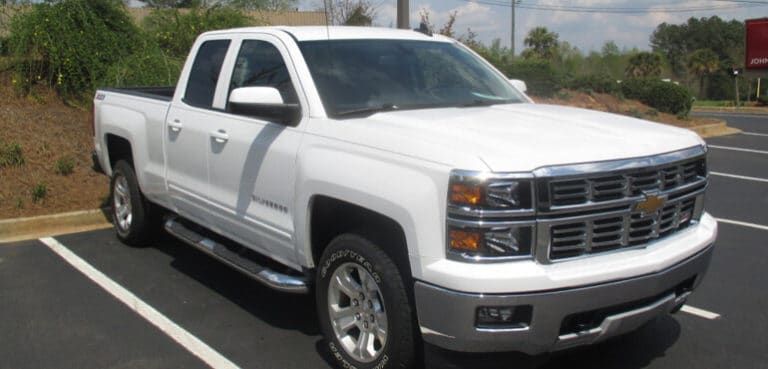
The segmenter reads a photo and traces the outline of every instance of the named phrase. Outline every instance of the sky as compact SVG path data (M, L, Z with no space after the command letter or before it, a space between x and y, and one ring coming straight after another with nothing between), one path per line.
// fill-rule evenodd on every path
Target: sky
M753 18L768 17L768 5L757 7L700 11L672 12L668 11L638 14L612 14L534 10L517 8L516 13L516 49L518 53L523 49L523 39L529 30L537 26L544 26L559 34L560 41L566 41L584 51L600 50L605 41L615 41L620 48L650 49L649 38L656 26L663 22L679 24L691 17L710 17L716 15L727 20L734 19L741 20ZM411 24L415 29L419 23L419 10L424 8L429 10L432 23L438 28L444 24L451 12L458 11L457 23L453 29L460 35L470 28L478 34L478 39L486 43L500 37L503 46L510 45L510 7L489 5L493 3L510 3L512 0L482 0L478 3L465 0L410 0ZM521 0L522 5L549 5L574 7L637 8L666 10L672 8L731 7L739 3L716 0ZM379 4L374 22L377 26L391 27L396 25L396 0L371 0ZM322 0L299 0L300 10L315 9L322 4Z

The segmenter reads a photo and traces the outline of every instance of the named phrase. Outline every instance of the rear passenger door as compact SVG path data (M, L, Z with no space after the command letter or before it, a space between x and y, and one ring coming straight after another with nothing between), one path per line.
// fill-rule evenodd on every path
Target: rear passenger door
M276 36L252 34L233 41L236 48L235 57L231 64L227 63L228 74L221 75L229 81L225 91L226 96L216 96L226 113L220 114L210 129L220 133L219 138L208 141L209 155L210 197L215 204L214 209L216 224L230 236L258 251L264 252L287 264L295 263L293 210L296 168L295 158L302 134L299 121L293 126L277 123L269 119L232 113L227 104L229 93L238 87L274 87L279 91L285 103L293 103L301 105L306 113L306 100L300 97L296 74L284 44Z
M209 132L213 129L215 117L211 114L223 64L232 41L228 39L210 39L201 43L197 50L192 50L195 56L191 66L185 66L189 71L187 80L179 82L178 91L166 117L164 137L166 156L166 176L168 189L174 206L180 214L198 221L206 221L209 200L208 145L210 139Z

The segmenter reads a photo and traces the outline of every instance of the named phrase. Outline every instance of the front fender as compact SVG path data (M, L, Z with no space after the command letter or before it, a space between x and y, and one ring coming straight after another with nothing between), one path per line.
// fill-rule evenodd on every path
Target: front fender
M310 234L310 217L311 201L314 196L321 195L351 203L391 218L399 224L405 233L412 273L415 278L421 277L420 258L425 256L440 257L444 255L443 238L445 223L445 207L449 168L441 165L353 144L334 142L332 146L321 141L325 139L313 137L308 139L298 157L297 196L296 221L298 260L304 260L306 265L313 267Z

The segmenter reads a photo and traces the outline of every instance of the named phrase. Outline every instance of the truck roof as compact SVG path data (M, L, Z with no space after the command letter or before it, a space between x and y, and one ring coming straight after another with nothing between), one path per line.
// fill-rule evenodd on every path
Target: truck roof
M272 26L268 27L248 27L206 32L204 35L235 33L268 32L266 33L282 32L286 32L292 35L297 41L303 41L357 39L390 39L453 42L452 39L439 35L429 36L416 31L390 28L368 27L338 26Z

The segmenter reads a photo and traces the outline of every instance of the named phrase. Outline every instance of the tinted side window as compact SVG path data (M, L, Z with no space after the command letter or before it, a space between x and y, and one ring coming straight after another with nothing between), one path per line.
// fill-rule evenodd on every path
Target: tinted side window
M256 40L244 40L236 61L230 85L230 93L234 88L245 87L273 87L279 90L285 103L299 103L295 90L291 81L289 72L279 51L276 47L268 42Z
M211 108L219 76L224 59L230 43L230 40L214 40L204 42L200 47L192 67L185 93L184 101L193 106L204 108Z

